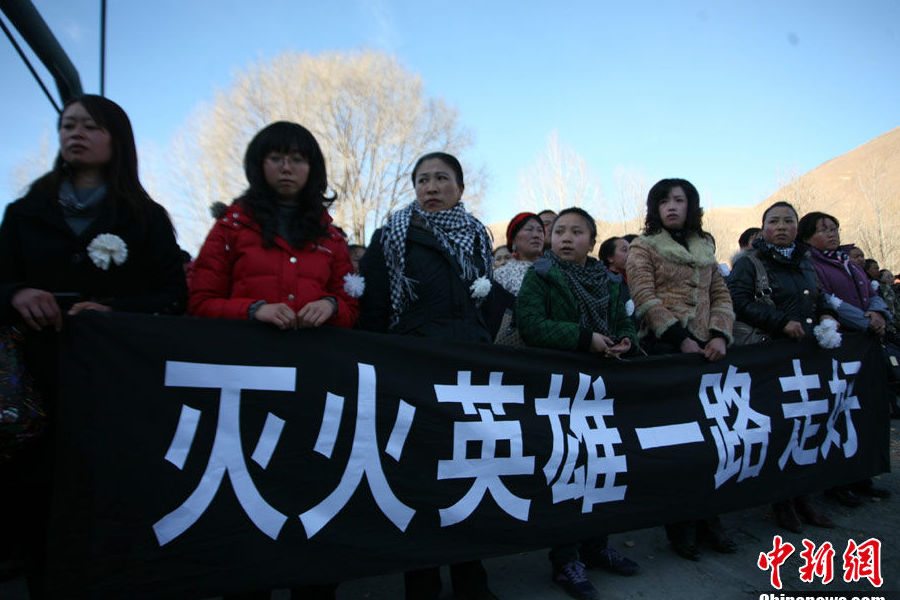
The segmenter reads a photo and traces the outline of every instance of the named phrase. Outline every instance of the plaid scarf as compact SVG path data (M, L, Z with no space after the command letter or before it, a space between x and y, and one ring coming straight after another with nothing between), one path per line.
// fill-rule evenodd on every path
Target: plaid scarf
M795 248L797 243L792 242L790 246L784 247L774 245L768 242L763 241L762 244L764 248L767 252L775 252L780 254L787 259L791 259Z
M400 316L417 296L415 292L415 281L406 276L406 244L410 225L419 226L431 233L459 269L459 276L467 288L481 275L491 280L493 272L493 262L490 239L485 226L466 210L461 202L449 209L437 212L424 212L415 201L405 207L390 214L382 231L382 240L385 260L389 272L390 294L392 311L391 326L397 325ZM483 299L479 298L475 302L479 306Z
M544 253L562 273L569 287L575 298L581 325L604 335L610 336L608 319L609 311L609 275L608 270L601 262L588 256L584 266L561 259L551 251Z

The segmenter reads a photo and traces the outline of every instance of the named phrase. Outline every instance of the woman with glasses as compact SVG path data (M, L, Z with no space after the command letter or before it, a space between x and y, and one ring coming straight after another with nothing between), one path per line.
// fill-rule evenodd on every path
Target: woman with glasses
M869 331L878 336L884 335L887 320L891 318L889 309L881 297L874 291L864 270L850 259L849 252L853 246L841 246L839 223L835 217L821 212L811 212L799 220L797 237L810 246L810 257L817 273L824 292L840 301L831 301L836 307L838 320L843 328L858 331Z

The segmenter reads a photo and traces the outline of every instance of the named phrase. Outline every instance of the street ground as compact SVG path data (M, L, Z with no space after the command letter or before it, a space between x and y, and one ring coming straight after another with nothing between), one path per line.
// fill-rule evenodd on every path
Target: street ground
M768 505L721 515L725 526L739 546L737 554L723 555L705 550L699 562L693 562L680 558L670 550L662 526L610 536L610 544L641 565L641 572L631 577L620 577L601 571L589 570L589 577L599 591L601 600L763 600L790 600L794 598L884 598L888 600L900 600L900 472L900 421L891 421L891 452L893 472L875 477L875 485L891 490L893 497L887 500L867 499L862 507L848 509L818 493L813 498L813 503L837 524L835 530L807 526L801 535L782 530L775 525ZM492 590L502 600L565 600L569 597L551 581L547 550L542 550L485 560ZM866 579L845 583L842 555L850 538L859 544L871 538L880 539L882 587L876 588ZM398 600L403 598L403 579L401 573L343 582L338 589L337 600ZM799 556L804 536L819 548L826 540L834 546L834 580L825 586L817 577L814 583L801 583L798 570L803 563ZM770 586L770 572L757 568L759 553L771 551L775 534L794 545L796 550L780 569L783 590L776 590ZM23 578L0 584L0 600L29 600ZM451 598L447 568L442 573L446 585L442 598ZM276 591L272 600L289 600L288 591Z

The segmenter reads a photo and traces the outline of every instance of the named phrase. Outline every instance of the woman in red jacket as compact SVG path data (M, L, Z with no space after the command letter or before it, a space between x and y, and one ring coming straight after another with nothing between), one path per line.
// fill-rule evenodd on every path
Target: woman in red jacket
M362 278L354 274L346 241L332 224L325 206L334 200L326 197L327 179L324 157L313 135L301 125L284 121L271 124L260 131L249 144L243 166L250 187L227 210L210 232L195 262L188 303L190 314L209 317L259 320L284 330L317 327L323 324L351 328L358 317L358 298L362 292ZM333 600L336 585L308 585L292 588L290 597L320 600ZM246 594L225 596L225 600L268 600L271 592L264 590Z
M353 272L346 241L332 224L325 206L334 199L326 197L327 179L324 158L316 140L307 129L295 123L281 121L271 124L260 131L249 144L244 160L244 167L249 186L211 230L196 260L189 298L189 313L199 316L240 319L255 319L283 329L317 327L325 324L348 328L354 326L358 313L358 299L363 283Z

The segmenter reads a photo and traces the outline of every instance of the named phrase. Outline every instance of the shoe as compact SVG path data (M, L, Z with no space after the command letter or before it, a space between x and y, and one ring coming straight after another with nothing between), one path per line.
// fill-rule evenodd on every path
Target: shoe
M798 497L793 500L793 504L796 514L806 523L817 527L830 528L834 528L835 524L827 516L813 508L807 497Z
M587 568L599 568L618 575L629 576L639 573L640 567L637 563L618 552L615 548L609 547L599 551L581 552L581 559Z
M683 558L693 561L700 561L700 553L696 545L686 541L671 541L671 546L674 552Z
M670 523L665 526L666 532L672 548L675 553L688 560L696 561L700 561L700 553L695 543L696 535L696 527L693 521L684 522Z
M843 488L832 488L825 491L825 495L835 500L845 506L853 508L861 506L863 503L862 499L850 490Z
M577 600L598 600L599 596L598 591L585 575L585 565L579 561L571 561L558 568L554 567L553 581L558 585L571 597Z
M773 504L772 507L775 520L778 526L789 531L796 533L801 533L803 529L801 521L790 500Z
M697 536L698 541L704 543L717 552L725 554L732 554L738 551L738 545L730 538L725 533L720 524L716 520L715 524L711 524L704 522L698 525Z
M857 496L862 495L869 496L869 497L886 499L891 497L891 491L883 488L875 487L870 479L867 479L852 485L852 493Z

